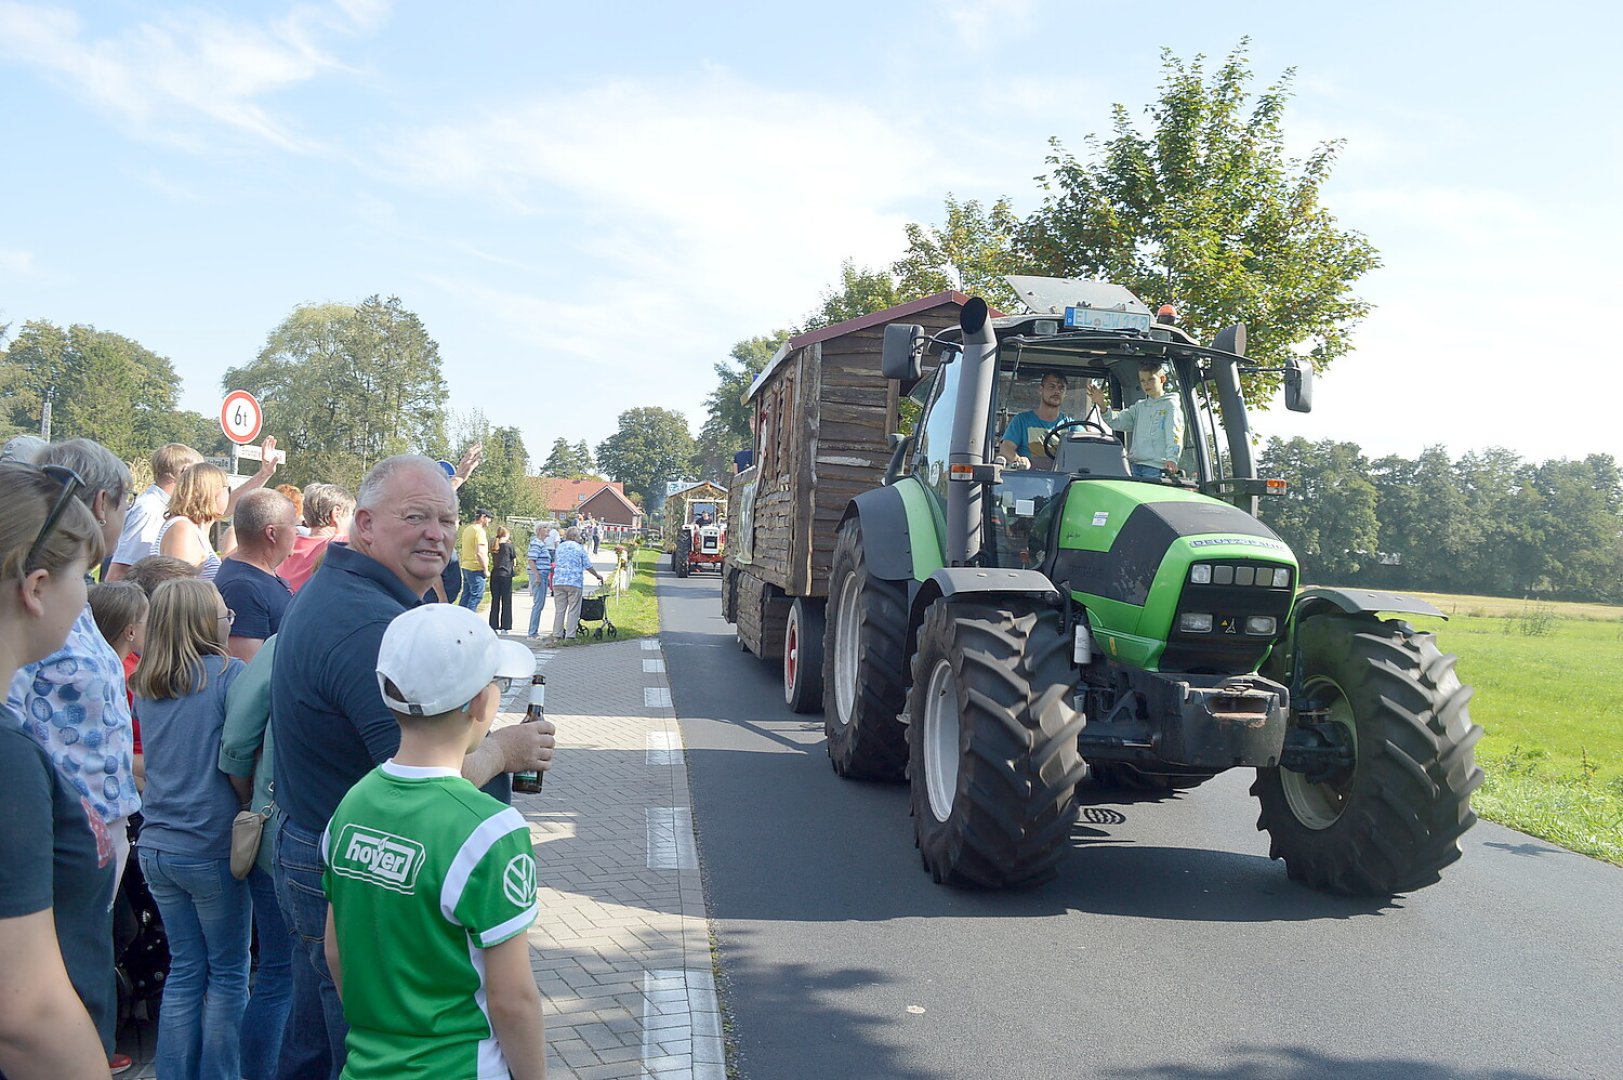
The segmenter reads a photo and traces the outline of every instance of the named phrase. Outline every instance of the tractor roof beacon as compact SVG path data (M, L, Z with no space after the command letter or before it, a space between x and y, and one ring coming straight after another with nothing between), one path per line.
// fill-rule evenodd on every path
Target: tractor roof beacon
M841 776L910 777L914 825L925 866L938 882L991 888L1035 884L1051 876L1069 838L1077 786L1090 765L1101 779L1167 790L1193 786L1229 767L1256 768L1261 828L1292 878L1332 892L1384 895L1428 885L1460 854L1458 839L1474 821L1469 796L1480 782L1465 688L1431 636L1381 614L1441 614L1415 597L1300 586L1296 556L1257 516L1258 501L1284 486L1256 476L1240 376L1246 371L1244 326L1228 327L1207 347L1115 285L1062 279L1010 278L1032 312L995 318L978 298L963 305L958 327L930 335L917 325L886 326L882 368L919 407L913 433L899 438L884 482L850 500L834 546L821 662L829 755ZM1312 368L1294 360L1284 370L1287 408L1311 409ZM1039 397L1043 377L1059 375L1066 392L1060 408ZM1018 469L998 453L1005 439L1021 442ZM927 353L940 362L922 378Z

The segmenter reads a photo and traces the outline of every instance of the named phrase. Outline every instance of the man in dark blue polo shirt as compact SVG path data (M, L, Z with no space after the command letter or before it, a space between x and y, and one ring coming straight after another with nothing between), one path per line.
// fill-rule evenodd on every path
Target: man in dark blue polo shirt
M264 488L247 493L238 503L232 518L239 545L222 563L214 581L232 616L228 647L230 654L246 662L251 661L266 640L278 633L283 616L293 597L291 586L275 572L292 552L296 537L297 514L293 502L276 490Z
M444 570L457 529L457 504L452 484L432 459L403 454L377 464L360 487L348 546L331 544L323 565L299 593L283 618L272 670L271 717L276 748L276 802L285 815L277 841L276 878L279 899L301 942L294 959L293 1000L278 1063L279 1078L337 1077L344 1061L345 1024L339 999L322 951L328 906L322 890L321 832L348 788L397 751L401 733L379 690L375 667L383 634L393 617L418 604ZM510 772L550 768L554 727L548 721L494 731L464 762L462 775L504 800L510 799Z

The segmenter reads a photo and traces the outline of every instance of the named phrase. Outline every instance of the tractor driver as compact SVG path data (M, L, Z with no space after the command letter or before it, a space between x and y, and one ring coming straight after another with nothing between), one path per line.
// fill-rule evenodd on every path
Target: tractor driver
M1066 376L1053 372L1043 374L1038 388L1039 402L1036 408L1019 413L1009 422L999 446L999 452L1012 468L1025 469L1037 468L1052 469L1055 462L1043 450L1043 438L1056 426L1073 420L1060 409L1068 386Z
M1151 363L1140 366L1139 383L1145 396L1119 412L1110 411L1103 387L1091 384L1087 391L1093 404L1099 407L1104 418L1114 429L1133 432L1129 452L1133 476L1158 479L1164 474L1176 475L1179 471L1178 461L1183 445L1183 415L1178 400L1165 392L1166 371L1163 365Z

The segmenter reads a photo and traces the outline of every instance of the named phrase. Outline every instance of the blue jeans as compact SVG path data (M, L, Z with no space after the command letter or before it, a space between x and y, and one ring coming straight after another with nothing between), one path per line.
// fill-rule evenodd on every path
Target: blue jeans
M241 1026L242 1080L273 1080L279 1051L291 1004L291 966L294 937L280 909L273 876L256 866L250 873L247 882L252 899L253 919L259 942L259 964Z
M463 569L463 588L458 603L470 610L476 611L485 593L487 577L483 571L475 571Z
M325 959L324 938L328 904L323 888L318 836L284 817L276 844L276 887L283 914L295 937L292 961L292 998L277 1065L277 1076L283 1080L337 1080L344 1064L347 1027L338 993Z
M239 1032L248 993L250 902L248 887L231 876L228 859L198 859L138 848L140 866L167 933L172 965L163 989L156 1054L156 1071L167 1080L240 1080Z
M548 595L548 587L550 580L550 572L544 571L538 574L531 574L529 589L532 600L532 607L528 632L530 637L538 637L541 617Z
M1133 462L1131 466L1132 475L1136 477L1159 479L1164 476L1164 469L1157 465L1137 462Z

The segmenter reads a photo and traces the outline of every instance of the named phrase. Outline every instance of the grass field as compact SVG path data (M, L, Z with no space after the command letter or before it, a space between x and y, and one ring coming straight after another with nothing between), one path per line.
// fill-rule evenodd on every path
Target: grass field
M1539 603L1483 597L1420 594L1453 617L1449 620L1413 619L1415 627L1436 632L1441 648L1458 655L1460 679L1476 688L1470 707L1472 718L1487 732L1476 751L1488 779L1472 802L1480 816L1623 866L1623 645L1623 608L1594 604Z

